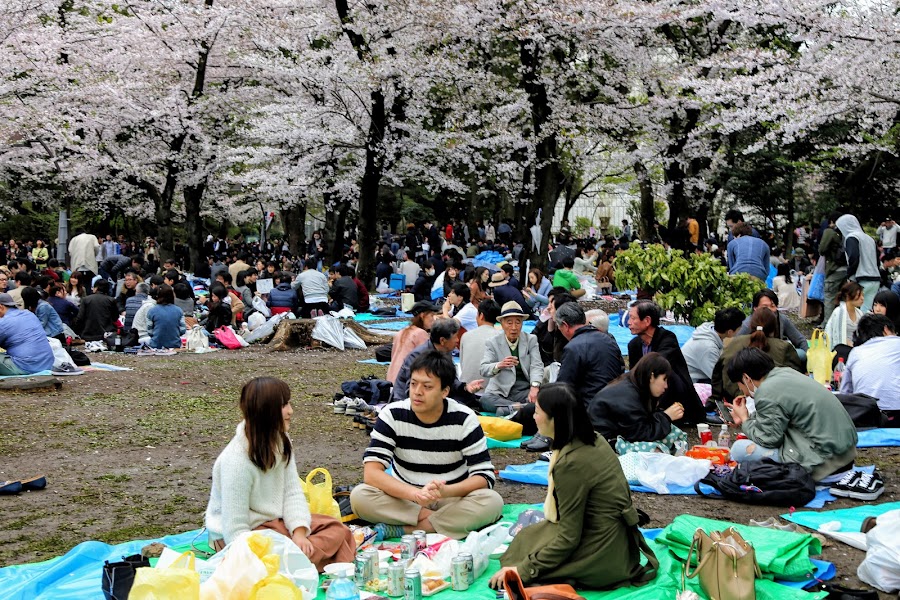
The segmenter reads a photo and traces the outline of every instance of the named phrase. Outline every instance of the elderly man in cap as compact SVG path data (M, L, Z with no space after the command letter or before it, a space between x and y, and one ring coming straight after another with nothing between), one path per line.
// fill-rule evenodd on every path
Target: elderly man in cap
M482 376L491 378L481 399L482 408L486 411L496 411L499 416L507 415L528 403L534 403L544 376L544 368L538 347L538 342L535 336L522 331L522 324L527 316L516 302L508 301L502 307L499 319L502 331L489 340L486 344L480 370Z
M28 310L19 309L11 296L6 293L0 293L0 346L7 351L0 354L0 375L7 376L32 374L52 368L54 363L53 353L41 323L37 316Z

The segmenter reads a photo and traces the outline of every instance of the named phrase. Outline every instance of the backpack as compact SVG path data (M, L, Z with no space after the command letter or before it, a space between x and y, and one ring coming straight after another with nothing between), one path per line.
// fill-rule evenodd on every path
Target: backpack
M858 393L847 394L839 393L835 395L848 413L857 429L872 428L880 428L887 427L889 422L885 414L879 409L876 398L864 394Z
M764 457L760 462L744 462L727 474L721 475L712 472L695 484L695 489L700 495L704 495L700 488L700 484L706 484L718 490L724 498L744 503L777 506L804 506L816 496L815 482L805 468L796 463L780 463Z
M390 382L377 379L373 376L368 377L357 381L350 381L342 383L341 388L342 393L346 396L354 398L360 398L368 404L373 405L381 403L386 403L390 401L392 386Z

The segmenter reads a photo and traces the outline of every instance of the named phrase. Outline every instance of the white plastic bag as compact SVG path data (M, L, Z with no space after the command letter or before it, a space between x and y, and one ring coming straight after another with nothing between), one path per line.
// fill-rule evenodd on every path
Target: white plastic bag
M186 338L186 348L190 351L202 351L209 348L209 343L208 338L203 329L200 325L196 325L188 331Z
M253 330L243 338L246 342L251 343L265 339L272 335L280 322L291 315L289 313L281 313L271 318L262 325Z
M344 331L343 327L338 319L329 315L327 315L316 319L316 324L312 332L311 337L322 342L344 351Z
M269 308L264 300L258 296L255 296L252 301L252 307L260 313L267 319L271 317L271 312Z
M382 278L378 280L376 287L376 292L380 294L387 293L391 290L389 284L388 279Z
M54 368L59 366L64 363L74 364L74 362L62 345L62 344L58 339L49 337L47 338L52 350L54 358Z
M411 309L415 302L415 298L414 294L408 293L401 293L401 311L408 313Z
M657 494L670 494L668 484L686 487L692 486L709 473L711 461L703 459L695 459L683 456L673 456L661 453L635 452L619 456L620 464L630 484L639 484L653 489Z
M258 311L253 313L248 317L247 321L247 325L250 331L252 331L266 322L266 317L262 313Z
M336 318L352 318L355 316L355 312L349 307L343 307L340 311L334 312L336 311L331 311L330 315Z
M366 343L358 336L355 331L345 327L343 330L343 340L345 348L366 350Z
M509 530L512 524L500 522L478 531L473 531L469 533L464 542L460 545L459 552L468 552L474 557L475 579L479 578L487 569L491 553L500 545L507 542L509 535Z
M866 556L858 568L857 574L860 580L881 590L888 593L895 593L900 587L900 510L893 510L878 516L876 526L866 534L867 550Z

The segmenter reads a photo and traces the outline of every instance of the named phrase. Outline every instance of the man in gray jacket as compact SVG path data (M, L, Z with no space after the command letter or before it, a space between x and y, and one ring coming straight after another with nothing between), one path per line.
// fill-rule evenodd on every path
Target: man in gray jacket
M874 240L863 231L856 217L848 214L837 219L836 225L843 235L844 250L847 258L847 276L851 281L855 281L863 287L864 301L862 308L863 313L869 312L872 308L874 298L880 286L880 274L878 266L878 251Z
M717 311L714 321L701 324L694 332L691 338L681 349L687 364L692 383L711 383L713 370L724 348L724 340L733 337L740 328L745 315L739 308L728 308Z
M534 403L544 376L544 366L541 359L536 336L522 331L522 324L526 316L517 302L511 300L503 305L499 319L503 331L495 336L486 343L480 369L481 376L491 378L481 399L482 408L486 411L495 411L499 414L509 414L511 406L518 404Z

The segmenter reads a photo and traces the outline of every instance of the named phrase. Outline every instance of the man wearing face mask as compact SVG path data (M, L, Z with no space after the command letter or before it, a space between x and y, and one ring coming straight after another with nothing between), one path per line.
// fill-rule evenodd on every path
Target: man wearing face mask
M437 276L434 266L431 262L427 261L424 264L424 270L421 271L413 287L414 298L416 302L424 300L431 301L431 290Z
M740 463L769 458L778 462L791 462L800 464L810 473L815 481L840 479L840 475L852 469L856 453L857 431L847 412L835 395L814 380L788 367L775 367L774 361L759 348L747 348L740 351L727 365L728 374L745 396L736 396L731 407L735 427L739 426L748 439L735 441L731 449L732 459ZM747 405L747 397L754 399L755 411L752 415Z

